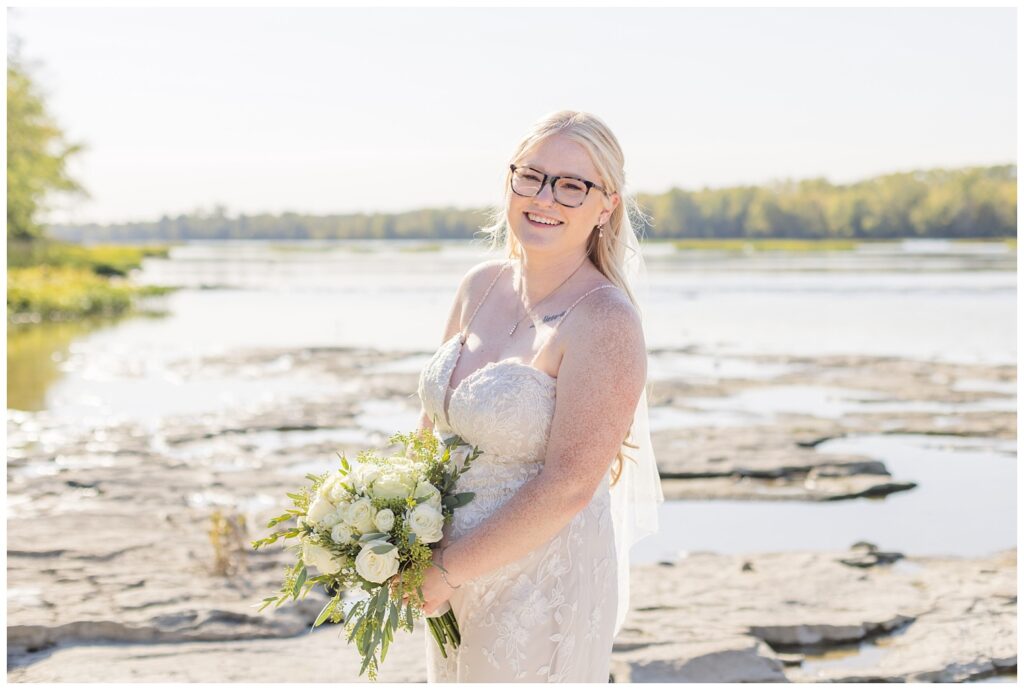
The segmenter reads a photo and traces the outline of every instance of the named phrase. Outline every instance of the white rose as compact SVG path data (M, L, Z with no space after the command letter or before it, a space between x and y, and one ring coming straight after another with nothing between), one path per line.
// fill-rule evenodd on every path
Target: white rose
M344 516L344 521L359 532L364 533L376 531L373 519L376 512L370 500L366 498L361 498L349 505Z
M440 512L441 508L442 498L440 491L428 481L422 479L418 484L414 493L414 498L427 497L428 499L425 504L430 505Z
M406 477L403 473L388 471L376 479L371 489L371 493L375 498L384 499L406 499L411 493L415 485L410 485Z
M334 542L342 545L354 541L351 527L342 522L334 525L331 531L331 538Z
M419 461L403 456L393 456L388 459L388 470L403 477L411 486L422 474L425 468L425 464Z
M337 503L334 511L321 521L326 525L330 522L329 526L333 526L341 522L345 521L348 509L351 504L347 502Z
M341 475L335 472L330 474L323 482L320 486L318 492L320 496L330 499L331 493L341 480Z
M392 528L394 524L394 514L392 510L386 508L377 512L375 517L374 522L378 530L382 532L389 532Z
M382 583L397 573L399 565L398 554L399 550L384 539L368 541L362 548L355 560L355 565L357 573L366 580L376 583ZM393 546L387 553L379 554L374 552L372 548L381 545Z
M443 536L443 525L444 519L442 513L427 503L418 505L406 514L406 521L411 532L416 533L418 541L425 543L433 543L441 540Z
M366 493L375 480L380 476L380 470L376 465L366 464L360 464L354 466L349 476L352 484L355 490L360 493Z
M308 520L314 523L318 523L328 514L335 510L335 506L329 501L322 496L318 496L309 507L307 511Z
M304 541L302 551L302 560L308 566L312 566L323 573L330 574L338 572L342 567L342 561L325 548L317 544L308 541Z
M342 485L342 481L340 480L331 487L328 497L332 502L336 504L347 501L349 499L350 495L349 491Z
M321 519L320 524L327 528L331 528L333 527L343 520L344 513L343 513L337 509L333 510Z

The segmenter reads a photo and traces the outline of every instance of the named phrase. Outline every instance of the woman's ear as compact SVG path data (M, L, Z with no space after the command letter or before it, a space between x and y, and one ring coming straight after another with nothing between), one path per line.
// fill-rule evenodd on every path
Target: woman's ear
M620 197L617 193L611 194L611 208L605 210L599 218L599 224L603 225L607 223L611 215L620 202Z

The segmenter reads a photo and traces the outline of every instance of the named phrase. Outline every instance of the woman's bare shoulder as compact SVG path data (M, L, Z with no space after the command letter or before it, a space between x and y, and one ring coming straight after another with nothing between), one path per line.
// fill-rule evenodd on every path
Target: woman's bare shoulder
M459 287L459 293L464 305L480 298L502 267L508 264L508 259L495 259L479 262L472 267L464 274Z
M603 281L590 288L582 297L572 310L581 312L575 320L577 324L581 324L588 331L594 328L624 328L642 330L640 313L625 290L609 281Z
M609 289L595 289L578 302L566 320L564 328L560 327L563 351L577 349L595 354L603 349L610 354L615 353L619 355L629 352L646 357L646 349L641 314L623 289L610 282L600 283Z

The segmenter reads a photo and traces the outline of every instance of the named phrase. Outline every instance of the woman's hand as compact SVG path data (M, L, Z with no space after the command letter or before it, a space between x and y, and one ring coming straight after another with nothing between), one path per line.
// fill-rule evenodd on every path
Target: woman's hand
M440 562L440 552L444 548L446 540L442 540L437 548L433 549L432 560L436 565L427 568L424 573L424 578L421 587L424 599L419 605L426 616L431 617L435 616L444 608L444 604L450 599L455 590L446 583L441 575L441 570L436 564ZM404 594L402 601L403 606L412 597L414 601L418 598L418 593ZM393 579L391 584L393 593L397 587L397 580Z
M424 599L422 609L425 615L429 617L435 616L443 610L445 603L449 601L455 590L446 583L441 576L441 569L435 565L425 570L422 588ZM434 560L435 564L439 561L435 555Z

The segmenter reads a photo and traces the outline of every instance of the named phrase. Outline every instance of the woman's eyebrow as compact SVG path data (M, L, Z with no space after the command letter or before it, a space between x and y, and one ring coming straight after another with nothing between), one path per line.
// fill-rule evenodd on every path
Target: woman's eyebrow
M534 164L528 162L523 164L525 167L529 167L539 171L540 172L551 175L561 177L576 177L582 179L589 179L585 176L574 172L561 172L552 174Z

